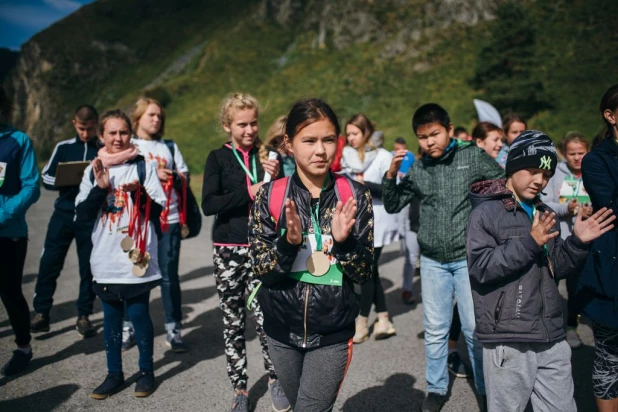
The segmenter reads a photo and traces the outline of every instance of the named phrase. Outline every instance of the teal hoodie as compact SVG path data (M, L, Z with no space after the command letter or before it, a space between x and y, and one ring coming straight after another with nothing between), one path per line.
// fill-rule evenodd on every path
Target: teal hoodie
M27 135L10 126L0 125L0 237L16 238L28 236L28 230L25 218L26 210L37 201L40 195L39 172L31 140Z

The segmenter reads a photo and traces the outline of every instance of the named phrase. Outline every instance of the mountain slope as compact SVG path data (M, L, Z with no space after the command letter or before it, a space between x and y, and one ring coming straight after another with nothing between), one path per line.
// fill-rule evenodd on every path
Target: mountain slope
M471 102L474 97L485 98L483 90L473 90L469 80L474 77L480 48L492 41L492 31L500 22L490 20L501 0L345 0L334 2L314 0L211 1L207 2L148 0L102 0L87 6L33 38L22 50L17 68L7 81L18 102L17 124L34 136L43 155L53 142L66 137L72 108L82 102L93 102L100 110L114 106L129 107L148 85L155 88L148 92L165 101L168 115L167 135L177 140L192 170L200 172L208 152L226 139L218 123L219 105L227 93L240 90L255 94L262 106L260 120L262 132L298 98L307 95L321 96L333 105L342 122L353 113L363 111L386 133L387 144L400 134L413 142L410 121L413 111L421 104L432 100L447 107L455 123L473 127L475 115ZM612 23L618 19L618 2L595 0L561 0L553 3L521 1L536 33L535 72L552 98L553 108L530 118L530 126L541 128L557 139L569 130L578 129L591 137L599 130L598 103L604 90L616 80L618 37Z

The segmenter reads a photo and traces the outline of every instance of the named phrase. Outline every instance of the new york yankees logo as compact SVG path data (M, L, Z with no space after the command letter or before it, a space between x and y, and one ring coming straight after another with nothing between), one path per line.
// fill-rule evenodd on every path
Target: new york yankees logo
M541 169L551 170L551 160L552 160L550 156L544 156L542 157L541 158L541 163L539 167Z

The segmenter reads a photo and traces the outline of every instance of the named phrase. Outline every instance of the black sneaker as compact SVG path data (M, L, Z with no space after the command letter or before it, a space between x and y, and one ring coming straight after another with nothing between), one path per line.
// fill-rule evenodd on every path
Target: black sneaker
M88 338L92 337L96 335L96 330L91 323L87 315L78 317L76 324L76 329L80 335L84 338Z
M466 378L471 377L472 373L462 360L457 352L454 352L448 355L447 362L448 368L450 372L458 378Z
M140 370L139 375L136 382L135 391L135 397L147 397L151 395L155 390L155 382L154 373L151 371L144 371Z
M109 373L103 383L96 388L91 394L91 398L99 400L105 399L111 396L122 388L124 384L124 377L123 373Z
M26 369L29 363L33 356L31 349L29 353L26 353L20 350L15 350L11 358L4 366L1 371L2 374L6 376L14 375L20 373Z
M433 392L429 392L423 402L422 407L422 412L439 412L447 399L447 395L442 395Z
M40 314L42 313L37 313L30 323L30 331L33 333L37 333L46 332L50 331L50 324L48 315Z

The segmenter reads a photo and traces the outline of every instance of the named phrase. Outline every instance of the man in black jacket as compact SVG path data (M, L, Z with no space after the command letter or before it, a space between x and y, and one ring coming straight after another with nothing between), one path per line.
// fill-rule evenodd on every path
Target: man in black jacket
M77 108L72 122L76 132L76 137L58 143L42 172L43 184L46 189L60 191L54 206L54 210L49 223L37 279L33 304L36 314L30 325L31 333L50 331L50 320L49 316L58 279L71 243L75 238L79 263L80 281L79 296L77 302L78 319L76 325L77 332L84 337L91 337L97 334L88 317L92 314L95 295L92 289L92 274L90 268L90 258L92 247L91 236L94 222L75 222L75 199L79 191L79 185L56 187L56 170L60 162L90 161L95 158L98 150L96 132L98 121L97 111L92 106L84 105Z
M576 411L570 362L571 350L566 342L561 300L556 281L560 278L576 275L586 260L588 243L613 228L611 211L604 208L585 221L578 214L572 236L561 240L555 213L539 200L539 195L555 171L558 157L552 141L540 131L525 131L511 145L506 166L507 179L481 182L472 185L470 197L473 205L467 232L467 251L476 322L476 335L483 345L484 374L489 411L523 411L530 399L535 410Z

